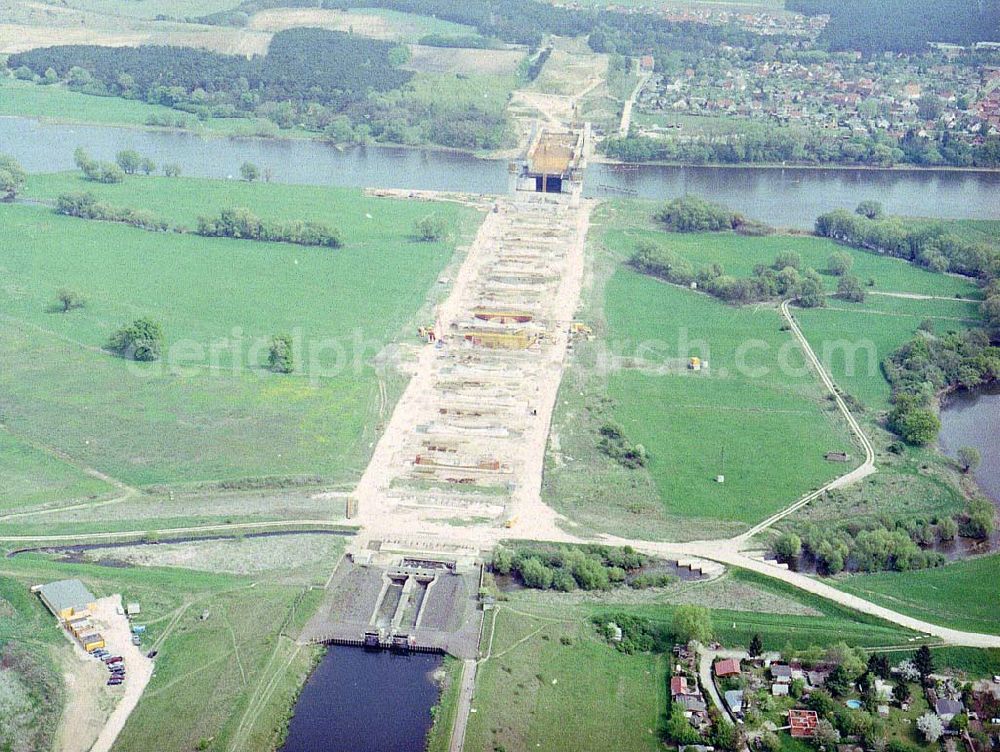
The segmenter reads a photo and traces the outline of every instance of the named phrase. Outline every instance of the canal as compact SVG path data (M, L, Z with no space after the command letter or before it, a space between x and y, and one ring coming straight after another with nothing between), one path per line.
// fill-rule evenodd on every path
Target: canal
M109 160L121 149L134 148L158 163L179 163L184 175L217 178L236 176L245 160L272 171L274 180L283 183L460 191L474 193L504 193L510 188L507 163L456 152L371 146L340 149L317 141L205 137L190 133L47 123L28 118L0 117L0 152L14 155L30 173L73 169L73 149L83 145L96 159ZM697 194L732 207L746 215L780 227L811 229L816 216L837 207L853 208L863 198L879 199L889 213L947 218L1000 219L1000 172L745 167L618 165L596 163L588 168L584 194L604 198L634 196L661 200L686 193Z
M431 708L438 702L439 688L433 677L442 664L441 656L426 654L397 655L387 651L373 652L351 647L331 646L305 684L297 702L282 752L422 752L432 723Z

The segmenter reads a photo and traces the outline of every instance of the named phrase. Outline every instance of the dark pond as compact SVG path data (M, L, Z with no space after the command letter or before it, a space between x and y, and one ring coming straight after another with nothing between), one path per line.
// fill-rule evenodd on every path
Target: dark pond
M432 722L430 710L439 698L439 690L431 675L441 665L442 657L428 654L398 655L386 651L368 652L359 648L332 646L307 681L296 704L282 752L424 752L426 737Z
M14 155L29 171L40 172L73 169L72 153L76 146L84 146L96 159L109 160L122 148L135 148L158 163L177 162L185 175L220 178L238 175L240 165L247 160L272 170L276 182L363 187L415 188L482 193L503 193L509 190L507 163L453 152L368 146L341 150L316 141L233 138L204 138L190 133L44 123L28 118L0 118L0 152ZM662 199L692 192L730 206L754 218L782 227L811 228L817 215L836 207L853 207L864 198L877 198L891 213L948 218L1000 218L1000 173L949 171L888 171L849 169L792 169L749 167L620 166L594 163L587 171L585 194L592 197L635 196Z

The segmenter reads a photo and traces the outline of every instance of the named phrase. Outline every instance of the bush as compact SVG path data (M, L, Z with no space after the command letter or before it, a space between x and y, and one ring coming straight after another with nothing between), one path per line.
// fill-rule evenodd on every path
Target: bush
M163 333L161 325L157 322L148 318L141 318L116 331L111 337L106 348L122 357L144 362L153 361L159 358L163 342Z
M624 429L616 423L607 422L599 430L600 439L598 445L600 451L623 466L630 469L637 469L646 465L648 458L644 446L640 444L633 444L624 434Z
M783 533L775 542L775 550L779 557L786 562L797 559L801 553L802 547L800 537L793 533Z
M424 242L430 242L442 240L447 236L447 224L443 217L436 214L432 214L419 219L415 224L415 233L418 239Z
M655 214L655 218L663 224L668 230L676 232L697 232L731 230L744 223L743 217L726 208L695 196L685 195L671 201Z
M61 194L57 199L56 212L64 215L87 219L122 223L139 228L154 231L167 231L168 223L156 217L149 211L124 207L118 207L98 202L93 194L89 192Z
M340 248L343 244L339 231L323 224L309 221L293 221L281 223L265 223L248 209L242 208L229 208L221 211L217 218L198 217L197 234L208 237L222 237L288 243L309 246Z
M293 346L293 341L291 335L278 335L273 337L269 348L268 359L268 367L272 372L288 374L294 370Z

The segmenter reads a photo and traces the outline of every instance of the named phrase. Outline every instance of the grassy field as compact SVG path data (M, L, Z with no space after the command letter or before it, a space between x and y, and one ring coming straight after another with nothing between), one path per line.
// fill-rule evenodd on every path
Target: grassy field
M898 348L912 338L923 321L930 318L937 333L968 329L971 322L978 321L978 304L953 301L925 300L913 301L870 296L864 304L851 304L833 300L827 309L796 310L795 315L807 339L838 385L844 390L872 410L887 410L891 389L881 370L881 363ZM894 307L910 310L885 310Z
M463 667L462 661L447 655L443 658L442 668L446 674L445 685L437 705L432 709L433 725L429 732L426 746L427 752L447 752L450 748L451 735L457 713Z
M690 261L696 268L711 263L720 263L728 275L749 277L757 264L771 265L778 253L791 252L799 254L805 266L814 268L822 273L826 269L830 254L836 251L847 252L853 259L852 273L865 283L873 279L876 283L870 290L950 297L956 296L982 298L982 291L972 282L959 277L933 273L904 261L841 246L825 238L777 235L751 238L732 233L692 234L667 234L657 230L640 226L617 229L607 233L607 243L632 250L640 241L650 242L665 247ZM836 290L837 276L823 275L829 291Z
M64 577L79 577L99 596L120 592L124 599L140 601L147 627L146 644L158 648L155 674L115 745L115 750L193 749L203 739L211 740L205 749L271 749L278 740L294 694L315 658L313 649L297 649L292 638L315 607L316 595L302 586L325 579L326 567L300 571L297 577L276 582L255 582L252 578L168 568L113 568L91 565L58 563L35 554L4 560L0 575L17 582L15 589L25 592L30 583ZM45 624L45 614L38 615L39 605L21 603L19 607ZM207 621L199 618L205 608L211 613ZM46 620L59 640L54 620Z
M77 461L137 484L209 481L243 477L317 475L332 481L348 481L363 469L369 447L403 382L391 369L384 374L382 392L372 360L412 322L442 268L452 257L453 242L416 243L410 237L414 220L434 211L443 215L460 238L475 227L475 213L454 206L366 199L358 191L181 180L134 178L125 184L95 191L104 199L122 205L150 207L172 221L193 224L197 214L233 205L247 206L270 219L316 219L340 226L348 243L344 249L331 250L140 231L119 225L61 217L40 206L0 206L9 295L0 304L4 324L0 348L6 367L0 378L5 397L4 420L11 433L58 448ZM113 329L144 314L158 319L166 330L165 359L142 366L111 357L100 349ZM259 367L266 352L253 342L283 331L302 339L303 372L287 377L273 376ZM89 298L86 308L64 315L50 312L57 288L71 287ZM77 184L64 175L47 184L54 194Z
M664 603L620 603L631 594L605 593L584 601L575 595L521 591L506 594L500 603L491 640L491 618L488 614L483 650L490 656L480 663L474 706L466 739L466 749L487 752L500 748L516 752L540 748L552 750L659 750L658 721L664 707L665 658L657 654L623 655L598 636L591 621L593 617L610 618L621 611L646 617L660 628L669 632L674 606ZM875 620L864 618L819 599L771 585L766 579L739 572L731 577L750 590L779 594L815 609L819 615L774 614L766 610L736 611L712 608L716 637L727 646L746 646L753 634L761 634L766 649L799 649L842 641L851 645L873 647L904 644L913 633Z
M88 475L80 469L45 451L29 444L0 429L0 488L4 489L0 501L0 512L15 510L19 508L42 505L55 501L78 500L100 496L112 490L111 486L98 478Z
M607 645L579 615L564 620L541 616L530 616L504 609L497 613L490 657L479 665L474 713L470 717L465 746L471 752L492 752L497 749L520 752L539 748L579 752L615 749L624 752L653 751L661 748L656 733L659 714L664 704L664 661L656 655L623 655Z
M616 405L611 412L624 425L629 438L646 446L651 456L649 467L669 516L712 517L749 523L761 519L811 488L818 487L840 472L822 458L826 451L851 451L837 414L821 398L812 373L806 369L800 352L780 329L780 317L774 308L731 308L705 296L663 284L633 271L620 271L609 281L606 301L610 341L664 342L673 357L699 353L710 364L708 373L691 374L684 370L670 375L644 375L626 370L611 374L607 393ZM777 361L783 351L795 373L782 372ZM678 353L682 341L706 343ZM713 480L719 473L727 476L724 485Z
M698 293L661 283L622 267L640 234L672 245L676 236L652 235L649 230L650 205L642 202L613 202L600 207L594 217L589 241L592 271L581 316L595 327L596 341L576 344L572 365L567 371L558 404L545 481L547 499L570 517L597 529L678 538L733 534L840 473L822 457L828 451L851 450L846 431L788 333L781 331L781 320L775 306L732 307ZM622 423L631 441L643 444L650 456L648 470L626 470L603 457L596 447L598 428L608 419ZM698 355L710 363L698 374L686 369L688 355ZM688 239L679 239L680 248L691 250ZM711 245L710 236L699 236L700 244ZM726 476L724 485L714 482L719 474Z
M379 8L360 7L345 11L314 8L278 8L260 11L251 17L249 27L255 30L274 31L303 26L326 28L365 36L402 42L417 42L420 37L431 34L452 35L464 35L475 34L476 30L472 27L432 17Z
M996 634L1000 634L1000 625L998 621L997 582L1000 577L1000 554L952 563L944 567L914 572L854 575L836 580L834 584L849 592L911 616L958 629Z
M146 127L149 117L168 118L173 122L180 118L199 134L224 136L254 134L266 125L264 119L228 118L213 118L203 121L175 109L117 97L100 97L72 91L62 85L44 86L16 80L2 80L0 84L0 116L15 116L34 117L63 122ZM302 131L295 129L280 132L285 138L307 135Z

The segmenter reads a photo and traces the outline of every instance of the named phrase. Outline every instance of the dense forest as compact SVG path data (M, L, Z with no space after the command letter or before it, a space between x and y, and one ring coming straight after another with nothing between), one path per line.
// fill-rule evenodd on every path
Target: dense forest
M264 117L284 128L299 127L324 134L330 141L362 143L371 140L411 144L431 142L458 148L491 149L502 145L507 122L503 112L444 98L429 100L416 94L408 84L415 74L399 67L408 54L405 48L387 42L321 29L294 29L275 34L267 55L250 59L181 47L151 46L113 48L75 45L38 49L9 57L8 65L19 77L64 80L70 88L88 94L123 97L171 107L205 118Z
M9 57L7 66L14 69L25 67L41 77L49 69L87 93L119 95L168 106L218 104L227 105L238 111L251 111L262 101L314 102L341 108L365 96L369 90L388 91L409 82L413 74L398 67L406 53L390 43L319 29L291 29L274 35L267 56L249 58L215 53L191 48L162 46L116 47L73 45L36 49Z
M886 51L917 52L924 50L928 42L943 42L967 45L980 41L1000 41L1000 3L976 0L867 0L787 0L785 8L809 15L829 14L830 21L819 38L820 43L834 50L858 50L870 54Z

